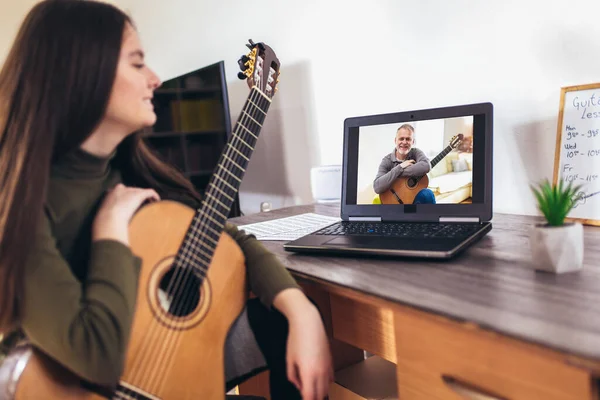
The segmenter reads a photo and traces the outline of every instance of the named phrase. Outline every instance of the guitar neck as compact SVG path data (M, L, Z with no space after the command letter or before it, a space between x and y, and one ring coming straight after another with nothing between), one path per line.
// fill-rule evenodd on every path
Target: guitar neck
M437 156L431 160L431 168L435 167L435 165L441 161L447 154L453 150L453 147L449 145L443 150Z
M196 212L181 250L177 257L185 261L184 265L192 267L204 277L210 263L219 239L225 225L257 141L261 129L269 108L272 101L254 86L251 91L247 100L233 129L232 134L222 152L218 163L205 190L203 199L200 209Z

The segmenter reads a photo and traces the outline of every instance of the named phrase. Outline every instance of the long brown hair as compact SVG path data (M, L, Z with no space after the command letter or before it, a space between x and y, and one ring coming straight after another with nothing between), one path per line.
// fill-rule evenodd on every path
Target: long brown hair
M191 205L198 207L201 200L201 196L196 190L193 185L181 172L171 165L164 162L160 154L149 148L143 140L143 133L140 131L128 137L119 145L114 163L121 169L123 180L125 184L132 186L151 188L156 189L161 197L170 197L171 195Z
M86 0L45 0L33 7L23 22L0 73L0 333L12 328L19 322L25 265L28 251L42 215L52 162L81 145L100 123L105 113L116 74L124 30L128 24L134 25L129 17L116 7L105 3ZM199 198L192 185L173 168L161 162L143 143L140 135L136 134L127 139L118 152L126 154L131 174L140 185L164 190L178 190L191 193L193 197Z

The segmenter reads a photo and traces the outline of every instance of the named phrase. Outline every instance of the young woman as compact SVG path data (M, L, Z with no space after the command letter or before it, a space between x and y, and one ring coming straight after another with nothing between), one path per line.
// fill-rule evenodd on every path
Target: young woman
M80 0L45 0L33 7L24 22L0 73L0 332L23 334L31 343L86 380L103 385L114 385L122 372L133 317L140 259L129 248L128 221L140 206L148 200L175 199L198 209L199 195L181 174L155 157L143 143L139 131L156 123L151 98L161 81L144 62L144 53L132 21L121 11L105 3ZM229 224L225 231L235 239L245 255L250 287L258 297L249 301L243 314L235 323L227 340L226 361L228 388L236 385L266 367L271 370L271 390L273 399L321 399L326 396L332 372L328 343L319 313L280 262L255 239Z

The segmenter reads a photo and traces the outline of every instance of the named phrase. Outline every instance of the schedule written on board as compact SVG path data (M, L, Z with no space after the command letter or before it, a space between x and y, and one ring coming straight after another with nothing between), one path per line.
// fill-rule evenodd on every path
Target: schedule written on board
M600 198L600 89L591 89L591 90L567 92L565 97L563 121L561 130L562 136L560 158L560 176L564 181L582 185L581 191L578 195L578 200L576 208L584 209L589 207L591 202L597 203ZM578 210L574 210L575 217Z

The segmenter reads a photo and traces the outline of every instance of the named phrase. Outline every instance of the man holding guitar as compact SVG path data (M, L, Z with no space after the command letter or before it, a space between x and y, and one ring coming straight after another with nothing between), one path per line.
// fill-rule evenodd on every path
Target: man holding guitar
M424 152L417 148L413 147L415 142L413 125L408 124L403 124L398 128L395 138L395 146L394 150L383 158L380 164L377 175L373 183L373 188L376 194L382 194L391 189L395 181L401 177L419 178L427 174L431 168L430 162ZM415 196L412 204L435 204L435 197L432 191L427 188L423 188ZM402 204L404 203L398 200L398 203Z

